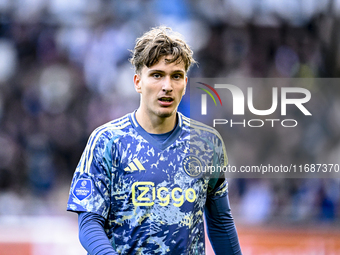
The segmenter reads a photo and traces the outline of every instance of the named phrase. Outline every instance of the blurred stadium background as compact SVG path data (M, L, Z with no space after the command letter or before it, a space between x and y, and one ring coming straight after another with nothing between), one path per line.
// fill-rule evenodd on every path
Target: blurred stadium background
M196 77L281 77L336 78L340 76L340 0L171 0L130 0L126 1L90 0L0 0L0 255L77 255L85 254L77 239L77 216L65 211L71 177L90 133L97 126L137 108L139 99L132 82L133 70L127 60L135 39L152 26L164 24L183 34L195 52L195 57L200 64L191 70L189 76ZM298 254L315 255L340 254L340 179L230 179L229 190L233 214L236 221L242 248L245 255ZM325 119L314 125L312 130L299 130L305 134L304 152L312 159L322 152L327 151L338 160L340 156L340 90L333 90L330 102L323 115ZM245 151L238 145L239 155L245 158L265 155L267 151L259 151L255 146ZM277 149L288 134L282 134L278 139L270 139ZM180 108L184 113L188 113L188 103L186 98Z

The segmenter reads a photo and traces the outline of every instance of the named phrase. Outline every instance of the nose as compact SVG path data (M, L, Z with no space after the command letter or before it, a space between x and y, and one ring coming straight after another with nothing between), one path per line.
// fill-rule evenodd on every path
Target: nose
M172 92L173 89L172 86L171 78L167 76L165 76L163 82L162 86L162 90L165 92Z

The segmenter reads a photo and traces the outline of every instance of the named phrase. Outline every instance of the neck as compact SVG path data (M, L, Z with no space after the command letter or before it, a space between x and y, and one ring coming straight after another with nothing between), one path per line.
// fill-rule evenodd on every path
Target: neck
M174 114L168 117L164 117L164 118L153 115L151 116L147 114L143 114L142 110L139 108L136 112L136 119L139 124L146 132L154 134L162 134L168 132L169 132L175 127L176 123L177 114Z

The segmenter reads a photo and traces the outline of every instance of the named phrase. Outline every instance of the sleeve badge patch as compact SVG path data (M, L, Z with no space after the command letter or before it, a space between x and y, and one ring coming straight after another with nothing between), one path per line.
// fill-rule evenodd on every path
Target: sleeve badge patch
M92 193L92 181L89 179L79 179L76 183L72 192L75 197L81 201L89 197Z

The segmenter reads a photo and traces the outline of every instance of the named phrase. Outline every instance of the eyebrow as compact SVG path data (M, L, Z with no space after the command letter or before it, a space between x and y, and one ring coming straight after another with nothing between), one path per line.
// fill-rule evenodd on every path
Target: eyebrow
M165 73L163 70L151 69L147 72L149 73L156 72L162 73ZM180 73L185 74L185 71L178 69L180 70L175 70L170 73Z

